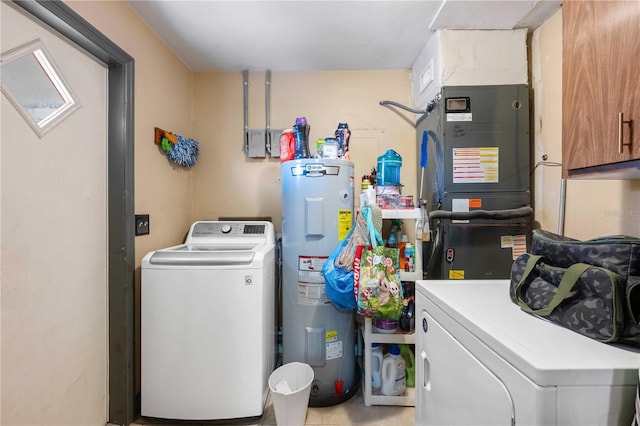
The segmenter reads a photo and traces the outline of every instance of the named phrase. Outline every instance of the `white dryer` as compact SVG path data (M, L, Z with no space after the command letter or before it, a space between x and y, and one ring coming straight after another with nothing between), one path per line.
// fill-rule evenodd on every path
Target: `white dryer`
M581 426L604 425L629 425L634 412L634 401L640 362L640 351L601 343L524 312L509 300L509 280L442 280L416 282L416 425L572 425Z
M192 224L184 244L148 253L142 260L141 285L141 415L147 417L187 420L213 420L261 416L269 392L268 378L276 363L276 288L275 237L273 225L269 222L200 221Z

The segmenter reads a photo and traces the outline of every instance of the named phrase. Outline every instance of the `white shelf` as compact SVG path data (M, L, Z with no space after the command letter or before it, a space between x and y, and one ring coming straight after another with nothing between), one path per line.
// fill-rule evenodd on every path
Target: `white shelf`
M420 208L414 208L412 209L381 209L383 219L419 219L421 214Z
M413 406L415 406L415 388L406 388L405 394L400 396L388 396L380 394L364 394L364 402L366 406L379 405ZM365 385L366 377L363 380L363 387ZM369 383L369 387L371 386Z
M422 270L418 270L420 271L409 272L403 271L399 271L401 281L413 281L424 280ZM421 260L421 258L420 260L416 254L416 256L416 263ZM416 248L416 253L417 253L418 250Z
M392 334L375 332L373 327L371 318L364 318L364 323L362 326L364 363L363 386L363 394L365 406L381 405L415 406L415 388L407 388L405 394L400 396L390 396L373 394L370 377L371 377L371 344L376 343L415 344L415 333L396 333Z

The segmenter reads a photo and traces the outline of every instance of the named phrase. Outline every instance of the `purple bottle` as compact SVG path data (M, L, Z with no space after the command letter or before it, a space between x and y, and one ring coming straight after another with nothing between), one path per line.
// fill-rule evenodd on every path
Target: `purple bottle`
M338 158L350 161L349 146L349 140L351 133L348 127L348 123L339 123L335 135L338 140Z
M310 127L307 121L306 117L300 117L296 118L296 122L293 128L296 144L295 159L306 158L310 158L309 147L309 135Z

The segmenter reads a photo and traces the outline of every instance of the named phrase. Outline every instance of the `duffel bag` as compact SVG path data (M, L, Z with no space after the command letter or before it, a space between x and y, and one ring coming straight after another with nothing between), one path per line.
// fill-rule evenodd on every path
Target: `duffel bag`
M539 230L533 230L531 252L522 255L514 261L511 273L511 299L525 311L547 319L593 339L609 343L621 343L640 347L640 239L626 236L613 236L581 241Z

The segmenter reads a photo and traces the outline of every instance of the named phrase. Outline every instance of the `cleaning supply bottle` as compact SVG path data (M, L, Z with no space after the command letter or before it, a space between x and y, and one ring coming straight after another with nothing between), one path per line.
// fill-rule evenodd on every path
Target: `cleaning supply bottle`
M381 372L383 360L383 353L382 346L377 343L372 343L371 356L371 370L372 390L377 391L381 388L382 384Z
M389 235L386 246L392 248L397 248L397 238L395 232L391 231Z
M401 355L405 362L406 378L406 387L415 387L415 360L414 351L410 345L404 344L399 344Z
M310 127L307 121L306 117L298 117L293 127L296 145L295 154L295 159L306 158L310 158L309 145L309 135Z
M409 243L408 236L405 234L403 234L399 243L398 242L399 256L399 260L400 270L403 271L405 270L405 248L407 243Z
M404 271L409 272L413 272L414 270L414 249L411 243L406 243L404 251L405 251L404 258Z
M400 353L400 347L396 344L391 344L387 353L384 357L381 374L382 378L382 386L381 390L383 395L390 396L395 396L404 395L406 388L406 378L405 363Z
M316 142L316 158L323 158L323 154L324 138L318 138Z

